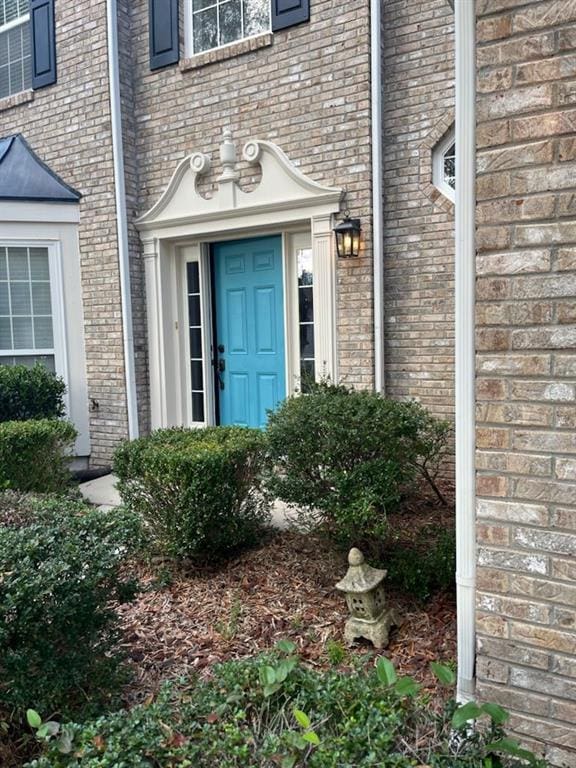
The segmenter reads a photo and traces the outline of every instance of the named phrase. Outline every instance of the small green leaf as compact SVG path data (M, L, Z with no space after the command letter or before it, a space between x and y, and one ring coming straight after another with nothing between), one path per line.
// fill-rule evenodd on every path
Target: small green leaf
M277 683L275 683L271 685L266 685L263 690L264 696L267 698L271 696L278 691L281 687L281 685Z
M464 727L469 721L477 718L482 714L482 710L475 701L471 701L457 708L452 717L452 726L457 729Z
M293 768L296 764L297 760L297 756L285 756L282 760L281 764L281 768Z
M261 684L265 686L269 686L273 685L276 681L276 673L274 668L267 665L260 668L259 672L259 676Z
M42 720L40 716L36 711L32 709L28 709L26 713L27 721L30 727L34 729L38 729L42 724Z
M293 711L294 716L298 723L302 728L307 729L311 727L311 722L308 716L304 712L300 710L295 708Z
M508 720L510 716L508 712L503 708L497 704L488 702L482 705L482 711L490 716L491 720L497 725L502 725Z
M523 760L527 762L531 765L535 765L537 761L535 755L531 752L520 747L519 743L512 739L508 738L505 738L487 745L485 748L487 752L503 753Z
M436 662L432 662L430 666L433 673L442 685L453 686L456 681L456 676L453 670L447 665Z
M388 687L393 685L397 679L397 675L393 664L387 657L380 657L378 660L376 669L379 680L382 684Z
M317 746L320 744L320 740L317 734L313 731L308 731L303 734L303 738L312 745Z
M43 739L48 740L52 737L56 736L60 730L60 724L54 721L48 721L43 723L37 731L37 739Z
M296 644L291 641L286 639L283 639L278 642L276 647L282 652L288 655L294 653L296 650Z
M397 679L394 687L397 694L402 697L412 697L416 695L420 688L419 684L412 678L408 676Z
M297 663L296 659L283 659L279 664L275 671L275 678L277 682L283 682L294 669Z

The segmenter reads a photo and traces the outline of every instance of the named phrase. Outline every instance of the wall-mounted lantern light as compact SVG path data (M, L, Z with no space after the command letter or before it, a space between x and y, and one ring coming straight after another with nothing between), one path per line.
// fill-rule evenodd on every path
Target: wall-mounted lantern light
M358 257L360 249L360 244L361 226L360 219L352 219L346 214L343 221L334 227L337 253L338 257L347 259L351 258Z

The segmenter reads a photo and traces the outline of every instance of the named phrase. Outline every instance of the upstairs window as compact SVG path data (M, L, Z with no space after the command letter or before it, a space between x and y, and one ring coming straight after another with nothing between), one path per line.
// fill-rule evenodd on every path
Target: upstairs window
M258 35L271 30L271 13L270 0L186 0L188 15L188 20L191 30L192 54L197 54L227 45L233 42Z
M454 126L438 143L434 149L433 154L433 183L442 193L452 201L455 201L456 175L456 155L455 132Z
M32 67L29 0L0 0L0 99L4 98L28 89L32 87Z

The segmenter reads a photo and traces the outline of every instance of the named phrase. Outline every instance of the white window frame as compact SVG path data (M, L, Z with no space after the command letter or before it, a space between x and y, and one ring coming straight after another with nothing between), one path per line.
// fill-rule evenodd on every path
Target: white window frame
M68 394L68 365L66 351L66 334L64 312L62 259L61 254L61 247L58 241L28 239L24 240L8 239L2 238L0 242L0 247L39 248L46 248L48 252L49 266L50 292L52 308L53 340L53 347L49 349L14 349L8 350L0 349L0 364L3 357L52 356L54 357L55 371L64 381L67 387L67 392L65 396L65 404L68 411L69 407Z
M30 23L30 14L29 12L12 20L0 26L0 35L22 25ZM31 87L19 91L11 92L2 97L0 95L0 100L3 98L9 98L30 89ZM30 40L30 44L32 47L32 40Z
M234 41L198 52L194 51L194 21L193 0L184 0L185 51L186 58L190 58L214 51L228 48L233 45L248 40L253 39L272 32L272 22L271 3L268 3L268 18L269 22L267 28L253 35L241 37ZM242 25L244 27L243 14L243 3L241 3ZM218 38L219 36L219 15L217 14ZM217 5L217 0L213 0L212 5Z
M451 201L455 203L455 189L446 182L444 168L444 162L446 153L455 142L455 125L451 128L434 147L432 157L432 180L437 189Z

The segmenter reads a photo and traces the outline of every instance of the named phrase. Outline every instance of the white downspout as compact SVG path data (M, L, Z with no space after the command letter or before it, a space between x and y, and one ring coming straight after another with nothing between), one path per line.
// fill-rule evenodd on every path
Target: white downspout
M124 172L122 129L117 24L117 0L107 0L107 37L112 139L117 227L122 316L123 338L129 439L136 439L139 433L138 422L134 351L128 236Z
M475 583L476 571L475 494L475 4L474 0L463 0L455 3L456 155L455 260L455 337L456 455L457 618L458 630L458 700L467 701L474 696L475 660Z
M375 390L383 393L385 388L384 369L384 294L383 249L382 156L382 72L381 49L381 0L371 0L371 101L372 109L371 132L372 174L373 247L374 347Z

